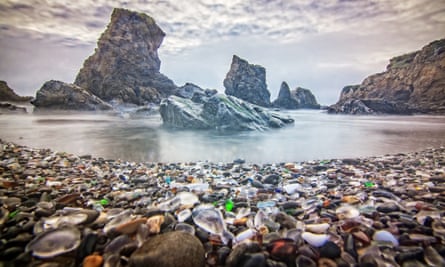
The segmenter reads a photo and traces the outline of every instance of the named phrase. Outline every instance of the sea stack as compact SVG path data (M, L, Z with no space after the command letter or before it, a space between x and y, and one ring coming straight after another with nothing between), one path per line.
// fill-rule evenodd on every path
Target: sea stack
M250 103L265 107L270 107L270 93L267 88L266 81L266 71L264 67L257 65L249 64L249 62L235 55L234 55L232 59L231 67L224 80L225 94L234 96Z
M273 107L287 109L320 109L320 106L312 92L308 89L303 88L299 87L291 91L287 83L283 81L281 85L278 97L273 103Z
M131 11L125 9L115 8L107 28L98 41L94 54L85 61L75 80L74 84L86 89L95 95L106 101L114 101L137 104L154 103L159 103L161 99L172 94L177 87L169 78L160 73L160 61L157 50L160 46L165 35L161 28L156 24L154 19L145 14Z

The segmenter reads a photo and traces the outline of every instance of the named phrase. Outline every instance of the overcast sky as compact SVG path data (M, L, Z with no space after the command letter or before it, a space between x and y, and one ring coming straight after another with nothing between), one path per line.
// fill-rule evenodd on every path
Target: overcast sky
M282 81L287 81L291 89L299 86L311 89L321 104L335 103L343 86L360 83L367 75L384 71L391 57L417 50L432 41L445 37L445 0L285 0L281 1L255 0L209 0L191 1L157 0L120 1L102 0L89 1L83 0L0 0L0 80L6 80L12 88L21 95L34 95L45 81L55 79L72 83L85 58L93 53L97 40L107 25L113 8L120 7L146 13L153 17L167 35L159 51L161 62L161 71L179 85L189 81L205 88L214 88L224 92L223 80L230 67L233 54L266 68L267 85L272 95L271 100L275 99Z

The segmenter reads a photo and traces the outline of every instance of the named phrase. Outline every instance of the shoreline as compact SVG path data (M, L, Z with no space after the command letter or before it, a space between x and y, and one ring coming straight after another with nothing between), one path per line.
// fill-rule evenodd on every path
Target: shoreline
M52 263L58 266L106 266L116 264L120 266L144 266L137 263L141 256L147 261L153 260L144 249L156 240L166 246L156 246L152 253L160 253L152 264L167 266L248 266L254 262L258 265L269 266L341 266L361 265L380 266L387 264L398 266L445 264L445 185L445 148L441 147L418 152L345 159L316 160L293 163L258 164L236 161L229 163L196 162L184 163L140 163L72 155L47 149L35 149L0 140L0 200L2 205L0 223L0 263L33 266ZM64 248L48 248L43 245L51 232ZM73 237L68 246L58 235ZM179 258L182 253L188 254L192 248L194 257ZM191 242L187 247L178 242L182 237ZM188 236L174 236L180 232L189 232ZM88 265L93 259L99 260L100 264ZM117 243L119 239L126 239L125 243ZM168 248L178 253L169 253Z

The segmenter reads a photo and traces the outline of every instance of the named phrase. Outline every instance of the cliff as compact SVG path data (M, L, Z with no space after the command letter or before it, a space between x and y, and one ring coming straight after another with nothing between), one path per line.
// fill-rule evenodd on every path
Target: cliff
M425 46L421 50L404 55L392 58L389 63L385 72L380 73L369 76L359 85L346 87L342 90L339 101L334 105L328 108L330 113L365 114L410 114L414 113L431 114L445 114L445 39L441 39L433 42Z

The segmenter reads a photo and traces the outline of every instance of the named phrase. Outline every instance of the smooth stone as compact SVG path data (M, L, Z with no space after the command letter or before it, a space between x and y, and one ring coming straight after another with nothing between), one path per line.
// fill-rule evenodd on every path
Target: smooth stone
M399 244L398 240L394 237L394 235L389 232L385 230L379 230L381 231L376 231L373 236L373 240L378 241L391 242L394 246L398 246Z
M254 254L250 254L246 255L247 259L239 266L243 267L265 267L267 266L266 259L265 255L262 253L252 253Z
M331 241L327 241L324 245L319 248L320 256L328 258L333 259L340 257L341 253L341 249L338 245Z
M325 233L329 227L329 224L327 223L324 223L320 224L306 224L305 226L305 230L310 232L318 234Z
M303 255L300 255L296 258L295 263L296 267L317 267L317 265L315 261L310 258Z
M324 245L328 240L329 239L328 235L324 234L315 234L308 232L303 232L302 234L302 238L309 244L315 247L320 247Z
M176 267L205 267L205 251L203 245L195 236L179 231L173 231L151 237L142 244L142 246L132 253L129 260L129 266L134 267L153 266Z
M50 258L75 250L81 243L79 230L73 227L65 227L48 231L36 236L26 247L26 251L31 251L34 256L41 258Z
M445 267L445 260L432 246L428 246L424 248L424 258L425 262L429 264L431 266Z
M392 202L387 202L382 204L381 204L376 207L377 211L384 213L388 213L393 212L401 210L400 209L398 205Z
M264 184L269 184L278 185L279 181L280 183L281 178L280 176L275 174L270 174L272 175L268 175L263 181Z

